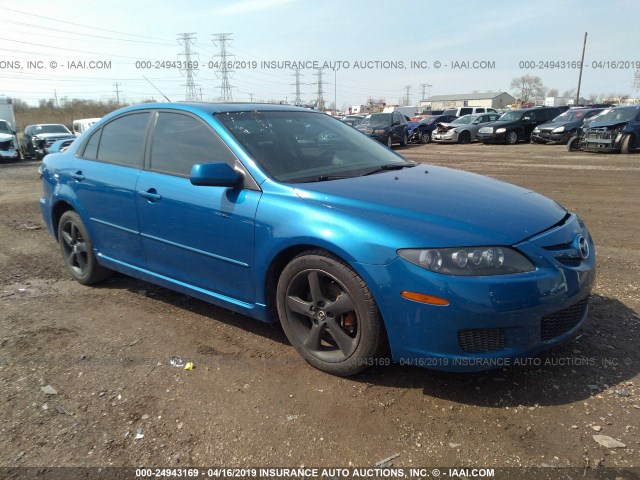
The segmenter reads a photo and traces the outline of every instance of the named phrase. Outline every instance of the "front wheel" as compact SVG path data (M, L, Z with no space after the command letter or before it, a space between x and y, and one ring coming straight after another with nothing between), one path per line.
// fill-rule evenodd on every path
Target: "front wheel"
M624 154L628 154L632 151L633 138L631 134L626 134L622 142L621 147L621 153Z
M463 144L467 144L471 142L471 136L469 131L464 131L460 133L458 140L459 143Z
M277 308L282 327L290 342L308 363L322 371L339 376L347 376L361 372L383 353L387 344L385 332L381 316L371 293L363 280L343 261L321 250L313 250L295 257L284 269L279 279L277 289Z
M420 143L425 144L426 144L430 143L432 139L431 137L431 133L427 131L420 133Z
M574 136L568 141L567 146L567 150L571 152L575 151L579 151L579 138L576 136Z
M506 143L510 145L512 145L516 144L518 140L518 136L516 132L515 131L511 131L507 133L506 139Z
M401 141L401 146L406 146L408 143L408 136L406 132L405 132L403 136L402 143Z
M386 143L389 148L392 148L393 143L392 136L391 134L390 134L387 139L387 141Z
M64 262L74 279L84 285L89 285L104 280L110 275L111 271L102 266L97 261L93 249L93 244L85 227L79 215L73 211L67 211L61 216L58 227L58 238Z

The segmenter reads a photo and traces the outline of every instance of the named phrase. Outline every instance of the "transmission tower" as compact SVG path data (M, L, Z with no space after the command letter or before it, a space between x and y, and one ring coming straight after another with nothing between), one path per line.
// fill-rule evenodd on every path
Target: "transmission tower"
M186 83L183 85L186 87L185 96L186 101L198 101L198 96L196 92L196 85L194 81L194 76L197 75L197 71L198 62L197 53L192 52L191 47L195 42L196 37L194 37L195 33L182 33L178 35L178 44L184 47L183 53L178 55L185 67L180 69L181 74L186 78Z
M302 104L301 93L300 85L301 87L300 77L301 79L301 69L297 68L292 76L296 77L295 78L295 83L290 84L295 86L295 94L294 105L299 106L303 105Z
M403 105L406 106L410 105L410 91L412 87L411 85L406 85L405 88L405 95Z
M318 69L316 74L313 75L319 77L316 83L317 87L317 96L316 103L318 110L323 111L325 110L325 105L323 95L324 93L323 88L322 69Z
M229 78L234 71L234 70L230 68L230 57L234 57L234 55L227 53L227 49L228 43L231 39L231 33L222 33L218 34L213 34L214 39L212 41L214 45L220 49L220 53L213 57L219 57L219 68L216 72L216 76L221 79L220 89L221 95L221 100L224 102L228 102L232 101L232 90L234 87L230 85Z

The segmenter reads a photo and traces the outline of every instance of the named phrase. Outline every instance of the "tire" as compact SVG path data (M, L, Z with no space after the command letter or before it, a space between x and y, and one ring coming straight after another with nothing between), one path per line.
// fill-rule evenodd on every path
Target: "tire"
M571 152L575 151L579 151L579 138L576 136L574 136L568 141L567 146L567 150Z
M406 132L405 132L403 136L403 138L401 142L401 146L407 146L408 142L408 136Z
M513 145L517 143L518 141L518 136L516 132L515 131L511 131L507 133L506 140L506 144Z
M465 144L467 144L471 142L471 137L470 132L466 131L464 131L460 133L458 139L458 143Z
M621 144L621 148L620 152L623 154L627 154L631 153L632 149L633 141L633 136L630 134L626 134Z
M284 331L289 340L303 358L312 366L327 373L339 376L349 376L363 371L385 352L388 344L381 316L371 293L363 280L342 260L322 250L312 250L295 257L282 271L277 285L277 310Z
M422 144L426 144L430 143L432 139L431 136L431 132L426 131L420 133L420 143Z
M387 139L387 141L386 143L389 148L392 148L393 143L392 136L391 134L390 134Z
M73 211L67 211L61 217L58 226L58 239L65 265L75 280L84 285L89 285L102 281L110 276L111 271L98 263L93 250L93 244L85 227L79 215Z

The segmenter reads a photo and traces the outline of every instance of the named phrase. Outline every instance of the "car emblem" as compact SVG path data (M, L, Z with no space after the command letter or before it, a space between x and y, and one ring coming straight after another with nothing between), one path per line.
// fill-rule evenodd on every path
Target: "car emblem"
M582 259L586 259L589 257L590 251L589 245L587 239L583 235L579 234L576 238L574 242Z
M317 316L320 321L324 321L326 317L326 316L325 312L321 310L321 311L318 312Z

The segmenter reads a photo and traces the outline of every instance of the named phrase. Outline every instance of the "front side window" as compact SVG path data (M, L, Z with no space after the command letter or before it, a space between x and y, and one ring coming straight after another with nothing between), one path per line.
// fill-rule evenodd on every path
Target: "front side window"
M97 153L97 160L136 168L142 168L144 157L149 112L138 113L130 114L119 117L107 124L102 128L102 132Z
M262 168L271 177L278 181L289 183L320 181L359 176L380 168L401 168L409 163L377 141L371 139L347 125L324 114L298 111L246 111L215 114L216 118L237 140L244 149ZM391 114L372 114L386 116L387 120L391 119Z
M150 169L158 172L183 176L190 176L192 166L198 163L225 162L233 166L236 159L225 143L209 128L200 121L190 116L177 113L161 112L156 123L151 148L151 158Z

